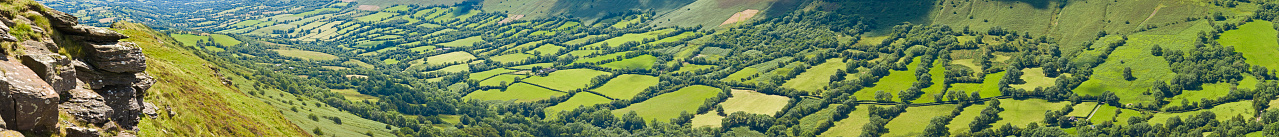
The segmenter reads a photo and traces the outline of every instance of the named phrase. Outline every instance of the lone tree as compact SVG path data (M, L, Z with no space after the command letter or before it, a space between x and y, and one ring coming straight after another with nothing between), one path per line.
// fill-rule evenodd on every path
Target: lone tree
M1162 56L1163 52L1162 50L1163 50L1161 46L1159 45L1154 45L1151 49L1151 54L1155 56Z
M1132 72L1130 67L1125 67L1123 71L1123 75L1126 80L1131 81L1137 79L1133 77Z

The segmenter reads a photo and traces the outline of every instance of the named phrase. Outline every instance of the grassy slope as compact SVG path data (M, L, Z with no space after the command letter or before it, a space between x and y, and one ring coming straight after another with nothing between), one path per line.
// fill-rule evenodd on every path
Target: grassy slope
M140 136L177 135L181 136L210 135L245 136L303 136L307 135L305 131L284 118L277 109L256 109L272 107L230 86L222 86L221 81L214 75L214 71L205 66L208 62L199 58L194 58L191 51L178 46L177 41L140 24L119 25L116 29L132 37L125 40L137 43L142 49L148 60L147 72L157 79L156 84L149 90L150 94L144 98L158 106L171 108L178 115L169 115L165 113L158 119L144 118L139 125L142 130Z

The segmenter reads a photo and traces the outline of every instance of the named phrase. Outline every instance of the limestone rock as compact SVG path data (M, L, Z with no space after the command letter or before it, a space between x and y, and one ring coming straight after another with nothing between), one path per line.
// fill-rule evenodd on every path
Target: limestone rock
M11 130L6 130L0 129L0 137L24 137L24 135L19 132Z
M136 97L137 91L130 86L109 86L97 91L99 94L104 96L106 104L112 108L114 112L110 118L122 127L122 128L131 130L135 128L139 120L138 116L142 113L143 105L142 99Z
M135 73L135 78L137 81L132 84L133 88L139 93L135 95L139 98L143 98L146 94L150 94L147 92L156 81L155 81L153 77L146 73Z
M158 116L158 113L156 112L158 108L154 104L150 103L145 103L144 101L144 108L141 112L151 118Z
M15 130L32 131L47 131L54 130L58 119L58 113L57 104L60 99L58 93L53 90L50 86L38 77L35 73L16 62L0 62L0 70L3 70L4 75L0 77L0 115L6 123L6 128Z
M24 65L30 68L56 91L60 93L75 88L75 81L76 74L74 69L70 64L70 60L65 56L54 54L39 54L37 55L24 55L19 57Z
M113 42L115 43L103 44L92 44L92 53L89 57L88 63L99 69L110 72L123 73L133 73L145 71L146 66L145 57L139 47L130 42Z
M48 18L51 25L56 28L71 28L78 25L78 18L72 15L62 12L54 10L44 10L40 12L47 18Z
M97 27L85 25L77 25L67 29L62 30L68 32L65 32L72 35L76 35L85 36L81 39L94 42L115 42L121 39L129 38L128 36L106 28Z
M145 73L121 73L105 72L99 71L90 66L83 62L79 61L72 61L71 65L75 68L77 79L87 85L92 89L101 89L108 86L119 85L132 85L139 81L136 75Z
M17 37L14 36L9 33L11 29L6 25L0 24L0 34L0 40L6 41L9 42L16 42L18 41Z
M97 93L91 90L83 89L75 89L68 92L70 97L61 104L59 106L62 110L74 116L76 119L96 124L102 124L110 121L109 116L113 115L114 111L105 103L105 99Z
M65 128L66 133L66 137L98 137L102 136L98 129L82 127L69 127Z

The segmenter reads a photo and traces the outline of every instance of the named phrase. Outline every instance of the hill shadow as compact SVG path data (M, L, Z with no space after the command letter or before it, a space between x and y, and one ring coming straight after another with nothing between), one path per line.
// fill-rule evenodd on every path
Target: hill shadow
M663 11L679 8L696 1L697 0L557 0L550 12L559 14L568 15L573 17L593 19L601 18L614 13L627 12L633 10L665 12Z
M1029 4L1032 8L1039 9L1054 8L1058 8L1056 7L1049 7L1054 5L1051 5L1053 1L1059 2L1064 4L1061 5L1065 5L1069 3L1069 0L996 0L997 1L1001 2L1020 3L1024 3Z

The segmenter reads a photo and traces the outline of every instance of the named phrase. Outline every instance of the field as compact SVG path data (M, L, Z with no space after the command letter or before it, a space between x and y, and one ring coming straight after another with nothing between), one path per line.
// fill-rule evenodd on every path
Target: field
M1245 75L1242 81L1238 81L1238 86L1230 83L1218 83L1204 84L1201 86L1203 90L1185 90L1179 95L1167 98L1164 99L1169 102L1169 106L1180 106L1183 99L1187 100L1191 102L1199 102L1203 99L1216 99L1224 96L1231 91L1232 87L1236 87L1239 89L1254 89L1258 83L1257 79L1250 75Z
M1094 123L1103 123L1101 122L1115 120L1111 122L1122 125L1127 125L1128 119L1135 117L1139 117L1143 116L1142 112L1134 110L1126 109L1121 109L1113 106L1103 105L1097 109L1095 113L1089 120Z
M952 110L956 109L957 105L949 104L945 105L940 105L917 107L911 107L897 117L890 121L885 126L890 132L882 136L920 136L925 129L920 127L922 123L930 123L933 117L949 115Z
M527 76L519 75L498 75L496 76L495 76L479 82L480 87L481 86L501 86L502 82L504 82L507 84L513 84L516 78L522 78Z
M1077 94L1084 95L1092 95L1096 96L1106 91L1112 91L1120 98L1121 103L1139 103L1156 101L1154 97L1142 94L1148 89L1150 89L1155 81L1169 81L1174 76L1168 63L1163 57L1154 56L1150 54L1151 47L1156 44L1165 45L1178 45L1182 44L1191 45L1190 42L1183 40L1170 40L1169 36L1145 35L1131 35L1129 39L1128 43L1115 49L1106 62L1094 68L1093 74L1088 81L1086 81L1074 90ZM1132 68L1132 74L1136 79L1131 81L1127 80L1121 75L1124 68ZM1100 43L1093 46L1095 47L1105 45ZM1083 54L1086 54L1094 51L1087 51ZM1176 48L1174 47L1164 47L1167 48Z
M724 113L731 113L740 111L750 113L770 115L771 116L780 111L786 106L790 99L784 96L769 95L748 90L740 90L734 89L731 91L733 96L720 104L724 109Z
M242 43L242 41L240 41L230 36L221 34L212 34L209 36L211 36L215 43L217 43L223 46L236 46Z
M686 63L681 65L683 66L674 72L678 73L683 72L694 72L699 70L712 69L717 67L714 65L702 65L690 64Z
M944 83L945 81L945 73L946 69L943 62L935 61L933 67L929 71L933 85L920 90L924 92L919 98L912 101L912 103L926 103L937 102L935 98L931 97L935 94L944 94L946 86ZM987 96L998 95L996 94L983 94L982 95Z
M524 61L529 59L534 56L533 55L525 54L506 54L508 55L503 55L499 56L491 57L489 59L496 62L517 62Z
M745 81L747 81L743 79L751 77L753 75L758 74L758 69L754 68L747 67L728 76L721 80L722 81L739 81L737 82Z
M645 75L625 74L616 77L610 80L598 88L593 90L605 96L620 99L630 99L642 92L647 88L658 84L659 79L656 77Z
M859 100L874 100L875 94L879 91L884 91L893 95L893 101L902 101L897 96L897 92L906 90L911 87L913 82L917 81L916 75L914 74L916 67L921 62L920 58L916 58L907 66L911 66L907 71L890 71L890 75L882 77L879 81L875 83L873 87L868 87L859 91L854 94ZM924 95L920 97L931 97L931 95Z
M608 75L611 73L587 69L572 69L570 70L561 70L550 73L547 77L534 77L526 79L524 81L546 87L563 91L567 91L585 88L589 86L591 79L600 75Z
M981 115L981 111L990 105L980 104L976 104L967 107L957 116L953 118L953 119L947 126L950 130L951 133L968 132L971 128L970 124L974 121L977 116Z
M725 116L720 116L716 114L713 113L715 112L708 112L707 114L703 114L695 115L690 124L694 127L720 127L722 124L722 120Z
M835 122L834 126L833 126L819 136L827 137L850 136L859 136L862 132L863 125L869 122L869 105L859 105L853 111L848 114L848 118Z
M427 63L431 65L438 65L452 63L461 62L465 62L476 59L477 58L469 53L463 52L453 52L451 53L444 54L428 57L426 60ZM395 64L393 63L387 63L390 64Z
M1007 124L1011 124L1017 126L1024 126L1030 123L1042 122L1045 113L1050 110L1059 110L1069 104L1069 102L1049 102L1045 100L1034 99L1028 100L1000 99L1001 107L1005 109L998 115L1003 119L990 125L995 126L1001 126ZM1040 123L1038 124L1042 125L1045 123Z
M828 107L801 118L798 126L805 127L816 127L825 122L833 118L833 116L836 110L835 109L836 106L842 106L842 104L832 104L828 106ZM803 128L801 132L815 132L816 128ZM852 117L861 117L859 116L849 116Z
M276 49L278 50L272 50L283 56L301 58L301 59L312 60L318 60L320 61L337 59L338 57L333 55L319 52L300 50L282 50Z
M523 83L517 83L509 86L503 91L499 89L480 91L476 91L465 96L464 99L485 100L513 101L520 102L528 102L547 99L553 97L565 95L567 94Z
M1054 86L1057 78L1053 77L1047 77L1044 73L1042 68L1027 68L1022 70L1023 74L1020 78L1026 82L1023 84L1009 84L1010 87L1018 88L1028 90L1033 90L1040 87L1049 87Z
M1202 112L1213 112L1216 116L1218 121L1225 121L1235 117L1235 116L1240 115L1246 118L1253 117L1255 113L1253 108L1252 101L1241 101L1237 102L1225 103L1206 110L1201 110L1179 113L1157 113L1151 118L1148 121L1153 124L1166 122L1167 119L1174 117L1179 117L1183 119L1188 118L1191 116L1200 114Z
M531 54L540 53L543 55L551 55L559 52L564 49L566 49L564 47L553 45L548 44L546 45L540 46L530 51L526 52L527 54Z
M721 90L714 87L698 85L685 87L677 91L656 96L644 102L633 104L625 108L614 110L612 114L619 116L634 111L641 117L648 121L658 120L663 121L671 119L679 116L681 112L696 113L696 110L704 103L706 99L715 97Z
M196 46L197 41L205 41L209 38L207 36L203 36L188 34L172 34L171 36L182 44L186 45L187 46Z
M474 73L469 74L469 79L476 80L484 80L490 77L506 73L515 72L515 70L513 70L502 68L496 68L498 69L494 69L486 71Z
M1223 32L1218 41L1224 46L1234 46L1237 52L1241 52L1246 59L1246 62L1252 65L1260 65L1270 69L1274 69L1279 68L1279 54L1279 42L1276 37L1277 33L1271 22L1261 20L1257 20L1240 26L1238 30L1232 30Z
M644 55L636 57L608 63L599 66L609 68L616 69L651 69L653 65L657 62L657 57L650 55Z
M1066 115L1068 116L1075 116L1083 118L1085 118L1096 108L1098 103L1096 102L1084 102L1077 104L1073 107L1071 112Z
M355 102L356 101L368 101L375 102L379 100L377 99L379 98L368 95L362 94L353 89L344 89L338 90L340 89L335 89L330 91L343 95L346 100Z
M568 111L584 106L590 106L598 104L604 104L613 101L600 95L584 92L580 92L569 98L569 99L554 106L547 107L545 111L548 117L556 117L559 112L564 111Z
M455 47L453 48L462 47L468 47L473 46L474 43L479 42L485 42L482 38L478 36L473 36L475 37L471 37L457 40L451 42L438 44L439 45L445 47Z
M816 92L824 89L830 82L830 76L835 75L839 69L846 68L842 58L833 58L826 61L826 62L819 65L813 66L808 70L795 77L795 78L787 81L781 87L796 89L802 91Z

